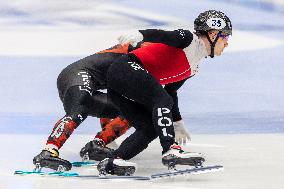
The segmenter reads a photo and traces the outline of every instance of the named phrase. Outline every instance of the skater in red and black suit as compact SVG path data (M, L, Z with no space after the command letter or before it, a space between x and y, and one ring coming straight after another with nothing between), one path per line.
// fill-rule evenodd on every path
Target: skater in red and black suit
M125 161L131 159L145 149L151 141L158 137L162 148L162 161L165 166L171 163L194 166L201 165L204 159L201 153L187 152L182 150L181 146L175 143L175 135L173 123L172 109L174 104L173 98L167 92L162 85L171 85L179 88L184 82L198 71L198 64L201 59L208 56L212 57L221 55L223 51L228 45L228 38L232 33L232 26L228 17L223 12L211 10L200 14L195 21L195 33L188 30L181 29L172 31L156 30L158 29L139 30L135 38L147 42L154 43L134 50L130 53L119 58L109 67L107 74L107 80L108 96L113 103L119 108L122 114L129 122L136 129L134 133L124 140L117 150L109 154L109 157L99 163L97 167L100 172L118 175L133 174L135 170L135 164ZM193 53L198 53L197 61L191 59Z
M167 157L174 154L179 155L186 161L193 157L202 158L200 153L184 153L176 154L177 148L180 152L180 147L174 144L174 132L172 115L173 99L165 90L162 85L166 84L179 88L185 80L194 75L198 68L198 60L188 61L187 57L193 57L192 54L199 53L199 60L207 56L220 55L225 47L228 46L227 39L231 32L231 25L229 20L223 13L216 11L208 11L199 15L196 21L201 21L196 26L196 34L188 30L176 30L171 32L159 30L142 30L141 33L143 42L152 42L157 43L148 45L142 48L135 50L130 54L121 58L121 54L111 59L104 60L95 65L94 55L83 59L71 65L60 74L58 82L60 96L63 102L66 113L66 116L57 123L47 142L47 147L39 155L34 158L34 163L41 167L48 167L57 170L60 164L67 170L72 167L69 162L58 157L58 150L78 125L89 115L93 115L99 117L109 117L121 115L125 117L136 129L135 133L125 140L117 150L109 154L110 158L103 161L98 168L109 168L108 173L117 174L123 174L123 167L118 172L112 168L117 167L118 169L122 162L127 168L129 164L123 161L133 157L147 147L148 143L159 136L163 150L163 156ZM109 101L102 103L102 94L96 90L101 89L107 86L109 98L114 102L115 106ZM74 75L69 79L64 78L65 73L69 76ZM75 83L68 86L70 80ZM144 139L137 143L139 138ZM75 69L69 72L70 68ZM112 107L119 107L119 111L118 109ZM63 89L59 87L63 85ZM112 111L104 111L108 109ZM118 60L114 61L116 57ZM119 157L123 159L116 159Z
M97 134L94 140L88 143L80 152L81 157L85 157L87 152L89 159L97 160L98 161L103 160L112 149L106 147L106 145L114 140L114 139L123 134L130 128L128 121L123 117L116 106L107 99L106 93L100 92L100 89L106 89L107 75L107 71L109 67L117 58L143 45L143 44L136 45L135 48L131 45L127 44L120 45L120 44L108 49L97 53L82 59L66 67L59 75L57 81L59 96L63 104L66 115L56 123L46 143L45 147L40 154L35 157L33 161L37 168L46 167L56 170L60 169L63 170L67 170L71 169L71 163L68 161L59 157L59 150L65 143L76 128L89 116L101 118L102 131ZM168 89L169 94L172 93L171 88ZM109 124L108 120L110 119L114 119Z

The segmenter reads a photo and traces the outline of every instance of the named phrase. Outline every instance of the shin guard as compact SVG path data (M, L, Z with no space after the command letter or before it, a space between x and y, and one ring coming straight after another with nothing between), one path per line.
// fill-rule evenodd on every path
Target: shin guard
M55 125L51 134L48 138L47 143L47 145L50 144L54 145L60 149L76 128L77 128L78 124L75 124L77 123L73 121L71 117L64 117L58 121Z
M103 140L105 144L106 145L113 141L117 138L122 135L130 128L129 124L127 120L119 117L118 117L114 119L104 127L102 131L97 134L95 138L98 138Z

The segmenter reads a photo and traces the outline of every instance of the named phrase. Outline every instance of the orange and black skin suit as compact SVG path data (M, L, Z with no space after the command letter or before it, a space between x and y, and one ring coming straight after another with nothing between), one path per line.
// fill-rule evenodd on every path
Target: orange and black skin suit
M118 108L107 99L107 94L99 91L101 89L106 89L106 72L115 59L134 49L130 44L120 45L120 44L111 48L86 57L71 64L62 70L57 79L57 85L59 96L63 104L66 113L64 117L59 120L54 126L52 132L48 138L47 143L55 146L60 149L73 132L88 116L101 117L105 117L113 119L113 123L105 127L103 131L99 134L97 136L101 138L107 143L111 142L114 138L126 132L129 127L127 120L119 122L122 120L118 117L120 114ZM117 122L119 124L112 124Z

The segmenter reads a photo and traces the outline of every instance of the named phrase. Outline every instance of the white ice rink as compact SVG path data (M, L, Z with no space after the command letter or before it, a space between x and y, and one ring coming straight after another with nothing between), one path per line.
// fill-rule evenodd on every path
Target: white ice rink
M1 158L0 189L31 189L48 189L57 187L74 189L79 188L84 188L88 189L97 188L111 189L115 188L124 189L140 188L167 189L174 188L179 189L183 188L198 189L236 189L261 188L279 189L283 188L284 184L283 178L284 172L283 156L284 156L284 134L261 134L223 135L219 134L215 135L203 135L192 135L194 141L188 148L189 150L202 152L206 155L207 165L220 164L224 166L224 171L199 175L183 176L172 179L163 179L151 181L108 181L72 178L50 178L23 176L12 176L13 170L19 169L32 169L31 161L33 157L42 147L39 143L44 141L46 136L42 135L1 135L1 141L10 141L12 137L13 143L7 147L2 147ZM137 175L147 176L158 171L163 172L168 171L161 163L160 154L161 150L158 141L154 141L145 151L132 160L138 164ZM62 150L61 156L70 160L75 161L79 160L78 152L85 143L93 137L86 135L75 135L67 143ZM96 168L80 170L82 174L97 173ZM18 149L20 145L22 149Z
M284 40L284 13L282 8L252 0L243 1L209 0L196 1L192 0L159 0L155 1L145 0L138 1L124 0L66 1L37 1L32 0L18 1L0 1L0 64L1 68L0 81L0 189L14 189L87 188L113 189L140 188L177 189L181 188L200 189L284 189L284 165L284 66L283 62ZM218 9L228 14L232 21L234 29L228 48L222 57L207 59L202 63L200 72L183 86L179 94L180 109L184 120L192 136L192 142L185 148L189 150L205 153L207 165L220 164L224 166L224 171L212 173L152 181L107 181L67 178L22 177L13 175L14 170L23 169L33 169L32 158L40 152L56 120L65 114L57 94L56 77L65 66L80 58L113 45L118 35L126 31L142 28L174 28L190 24L200 12L209 9ZM74 133L61 150L61 157L73 161L79 161L78 152L85 143L92 139L99 127L97 119L88 118ZM166 170L161 163L161 151L158 141L154 141L149 148L132 160L138 164L137 175L146 175ZM77 170L83 173L97 172L95 169Z

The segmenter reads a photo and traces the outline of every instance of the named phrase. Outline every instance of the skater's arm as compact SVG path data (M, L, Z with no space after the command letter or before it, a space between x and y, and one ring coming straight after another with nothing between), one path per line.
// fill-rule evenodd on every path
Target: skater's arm
M174 103L172 109L173 120L174 122L178 121L182 119L179 109L178 103L178 99L177 90L183 85L186 80L186 79L178 82L172 83L165 85L165 89L172 98Z
M172 96L174 103L172 110L173 119L174 123L173 124L175 132L175 141L179 143L180 144L184 144L191 140L191 138L187 128L182 118L179 110L178 101L177 90L183 85L186 80L186 79L175 83L174 83L166 85L165 88L170 95Z
M185 30L181 29L170 31L155 29L148 29L144 30L139 30L139 31L143 36L143 41L146 42L162 43L179 48L185 48L190 45L190 44L193 39L193 35L189 30Z
M189 30L185 30L181 29L170 31L155 29L147 29L145 30L141 30L122 35L118 38L118 40L120 44L124 44L129 43L136 47L139 42L143 42L162 43L179 48L184 48L188 47L191 43L193 39L193 35Z

